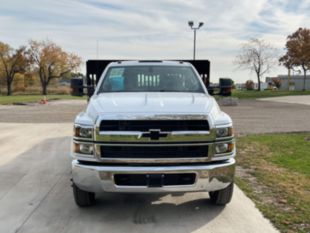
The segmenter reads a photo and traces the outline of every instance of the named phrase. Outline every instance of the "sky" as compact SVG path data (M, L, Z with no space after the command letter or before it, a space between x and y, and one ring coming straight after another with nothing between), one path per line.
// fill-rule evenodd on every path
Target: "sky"
M301 27L310 27L310 0L177 0L58 0L48 1L44 0L0 0L0 41L7 43L16 48L22 45L26 45L30 39L39 40L49 39L62 47L67 51L75 53L82 57L84 62L91 59L193 59L193 32L188 25L188 20L193 20L197 24L202 21L205 25L197 31L197 42L196 59L208 59L211 63L211 82L217 82L219 77L230 77L237 83L244 82L249 79L256 80L255 74L245 70L239 70L233 61L240 51L242 44L253 38L263 39L279 50L280 55L284 53L286 37ZM274 76L288 73L285 68L277 66L266 76ZM85 62L80 70L85 73Z

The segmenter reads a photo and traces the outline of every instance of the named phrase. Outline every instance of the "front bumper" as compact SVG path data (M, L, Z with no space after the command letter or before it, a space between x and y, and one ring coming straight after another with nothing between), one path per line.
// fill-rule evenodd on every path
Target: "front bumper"
M235 158L230 159L225 161L203 165L172 166L143 166L139 167L133 166L114 166L88 165L82 164L75 160L72 161L72 171L73 181L80 189L91 192L130 192L134 193L139 192L179 192L202 191L214 191L224 189L234 180L235 166ZM193 185L181 185L157 187L137 186L119 186L114 183L114 174L149 174L190 173L196 173L196 179Z

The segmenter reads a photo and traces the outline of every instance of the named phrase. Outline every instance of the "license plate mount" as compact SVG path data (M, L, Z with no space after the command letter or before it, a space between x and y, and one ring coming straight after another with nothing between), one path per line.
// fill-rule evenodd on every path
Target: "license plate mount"
M147 176L146 174L147 182L147 186L150 187L162 187L164 184L165 175L163 174L148 174Z

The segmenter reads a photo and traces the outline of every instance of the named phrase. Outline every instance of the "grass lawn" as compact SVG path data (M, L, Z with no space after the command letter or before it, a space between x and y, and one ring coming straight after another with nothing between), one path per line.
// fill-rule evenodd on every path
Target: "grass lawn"
M237 185L251 198L266 217L270 219L277 228L282 232L310 232L310 141L310 133L295 133L293 134L282 134L254 135L239 138L237 143L238 147L238 155L237 159L238 169L236 181Z
M252 99L256 98L273 97L283 96L300 95L310 95L310 91L285 91L273 90L255 91L256 90L249 91L243 90L245 91L235 90L234 90L232 94L232 97L237 97L241 99Z
M9 104L20 103L39 102L44 97L41 95L29 95L3 96L0 95L0 105ZM54 100L73 99L85 99L86 101L86 97L77 97L69 95L48 95L47 98L49 100Z

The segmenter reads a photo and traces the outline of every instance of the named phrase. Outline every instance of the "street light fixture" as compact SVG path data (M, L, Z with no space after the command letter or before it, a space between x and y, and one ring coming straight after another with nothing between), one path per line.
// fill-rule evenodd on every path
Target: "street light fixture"
M195 60L196 54L196 31L204 25L204 23L203 22L199 22L198 26L196 27L194 27L194 21L188 21L188 24L190 28L194 31L194 41L193 56L193 60Z

